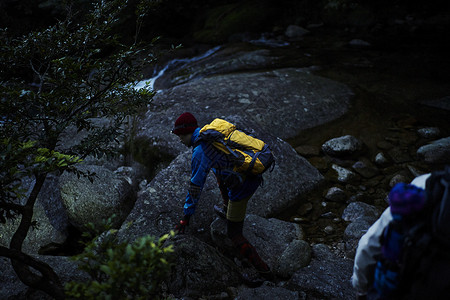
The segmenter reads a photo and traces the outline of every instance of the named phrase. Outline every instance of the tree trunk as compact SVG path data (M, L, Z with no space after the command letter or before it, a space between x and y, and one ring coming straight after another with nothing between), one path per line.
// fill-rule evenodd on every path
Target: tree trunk
M36 175L36 181L32 191L23 209L20 225L11 239L9 253L4 248L0 249L0 255L10 257L13 268L21 281L25 284L35 289L42 290L56 299L64 299L65 297L63 287L58 276L48 264L37 260L28 255L22 253L22 246L25 239L31 226L34 207L38 195L46 178L46 173ZM41 276L32 271L30 267L31 267L41 273Z

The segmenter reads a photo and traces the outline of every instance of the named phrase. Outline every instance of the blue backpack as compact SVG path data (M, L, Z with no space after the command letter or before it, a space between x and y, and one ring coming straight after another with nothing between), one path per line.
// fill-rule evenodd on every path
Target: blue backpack
M401 183L394 186L389 195L389 200L393 219L384 230L381 240L381 254L377 259L374 276L374 287L382 299L441 299L450 296L450 167L446 167L445 170L432 173L425 184L427 189L423 190L412 185Z

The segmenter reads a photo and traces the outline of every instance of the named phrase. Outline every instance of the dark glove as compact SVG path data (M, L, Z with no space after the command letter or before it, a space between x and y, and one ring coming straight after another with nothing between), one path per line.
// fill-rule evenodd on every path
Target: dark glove
M186 226L188 226L189 225L190 215L185 215L181 221L180 219L179 225L178 223L175 227L175 231L178 233L176 234L184 234L185 232Z

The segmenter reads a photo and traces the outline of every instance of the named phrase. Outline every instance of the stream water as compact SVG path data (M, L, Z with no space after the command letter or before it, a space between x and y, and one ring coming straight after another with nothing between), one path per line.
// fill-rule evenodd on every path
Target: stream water
M407 179L415 177L407 170L408 166L414 166L420 173L442 168L442 165L430 165L416 160L416 150L428 141L417 136L417 129L425 127L438 127L441 133L440 137L450 136L450 111L427 106L432 100L441 99L450 107L450 62L448 48L439 40L428 37L386 39L385 43L378 43L368 48L352 48L348 42L354 38L351 34L324 31L319 34L307 36L292 51L300 51L305 54L300 60L297 55L292 57L285 63L303 66L317 66L315 73L347 84L355 93L351 108L346 115L330 123L303 131L296 137L288 141L294 148L301 145L309 145L320 148L323 143L332 138L350 134L363 141L367 148L366 157L372 161L384 144L391 143L404 150L408 157L383 169L377 178L368 180L362 179L356 186L339 184L329 176L329 170L324 167L321 171L326 179L324 186L299 200L296 213L287 213L279 216L284 219L293 220L299 215L305 215L305 202L307 222L303 226L306 232L306 238L311 242L322 242L333 245L342 241L343 232L347 224L339 218L347 204L337 204L324 201L324 194L329 187L338 185L345 190L349 199L360 194L359 200L382 207L387 206L384 199L390 188L389 181L395 174L404 174ZM308 158L312 164L320 167L323 162L323 157Z

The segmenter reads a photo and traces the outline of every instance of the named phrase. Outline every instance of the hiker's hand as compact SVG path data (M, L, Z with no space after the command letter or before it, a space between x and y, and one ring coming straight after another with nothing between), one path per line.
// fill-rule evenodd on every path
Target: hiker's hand
M177 234L184 234L185 232L186 226L190 225L189 224L189 222L190 216L186 215L185 215L181 221L180 219L179 225L178 223L175 227L175 230Z

